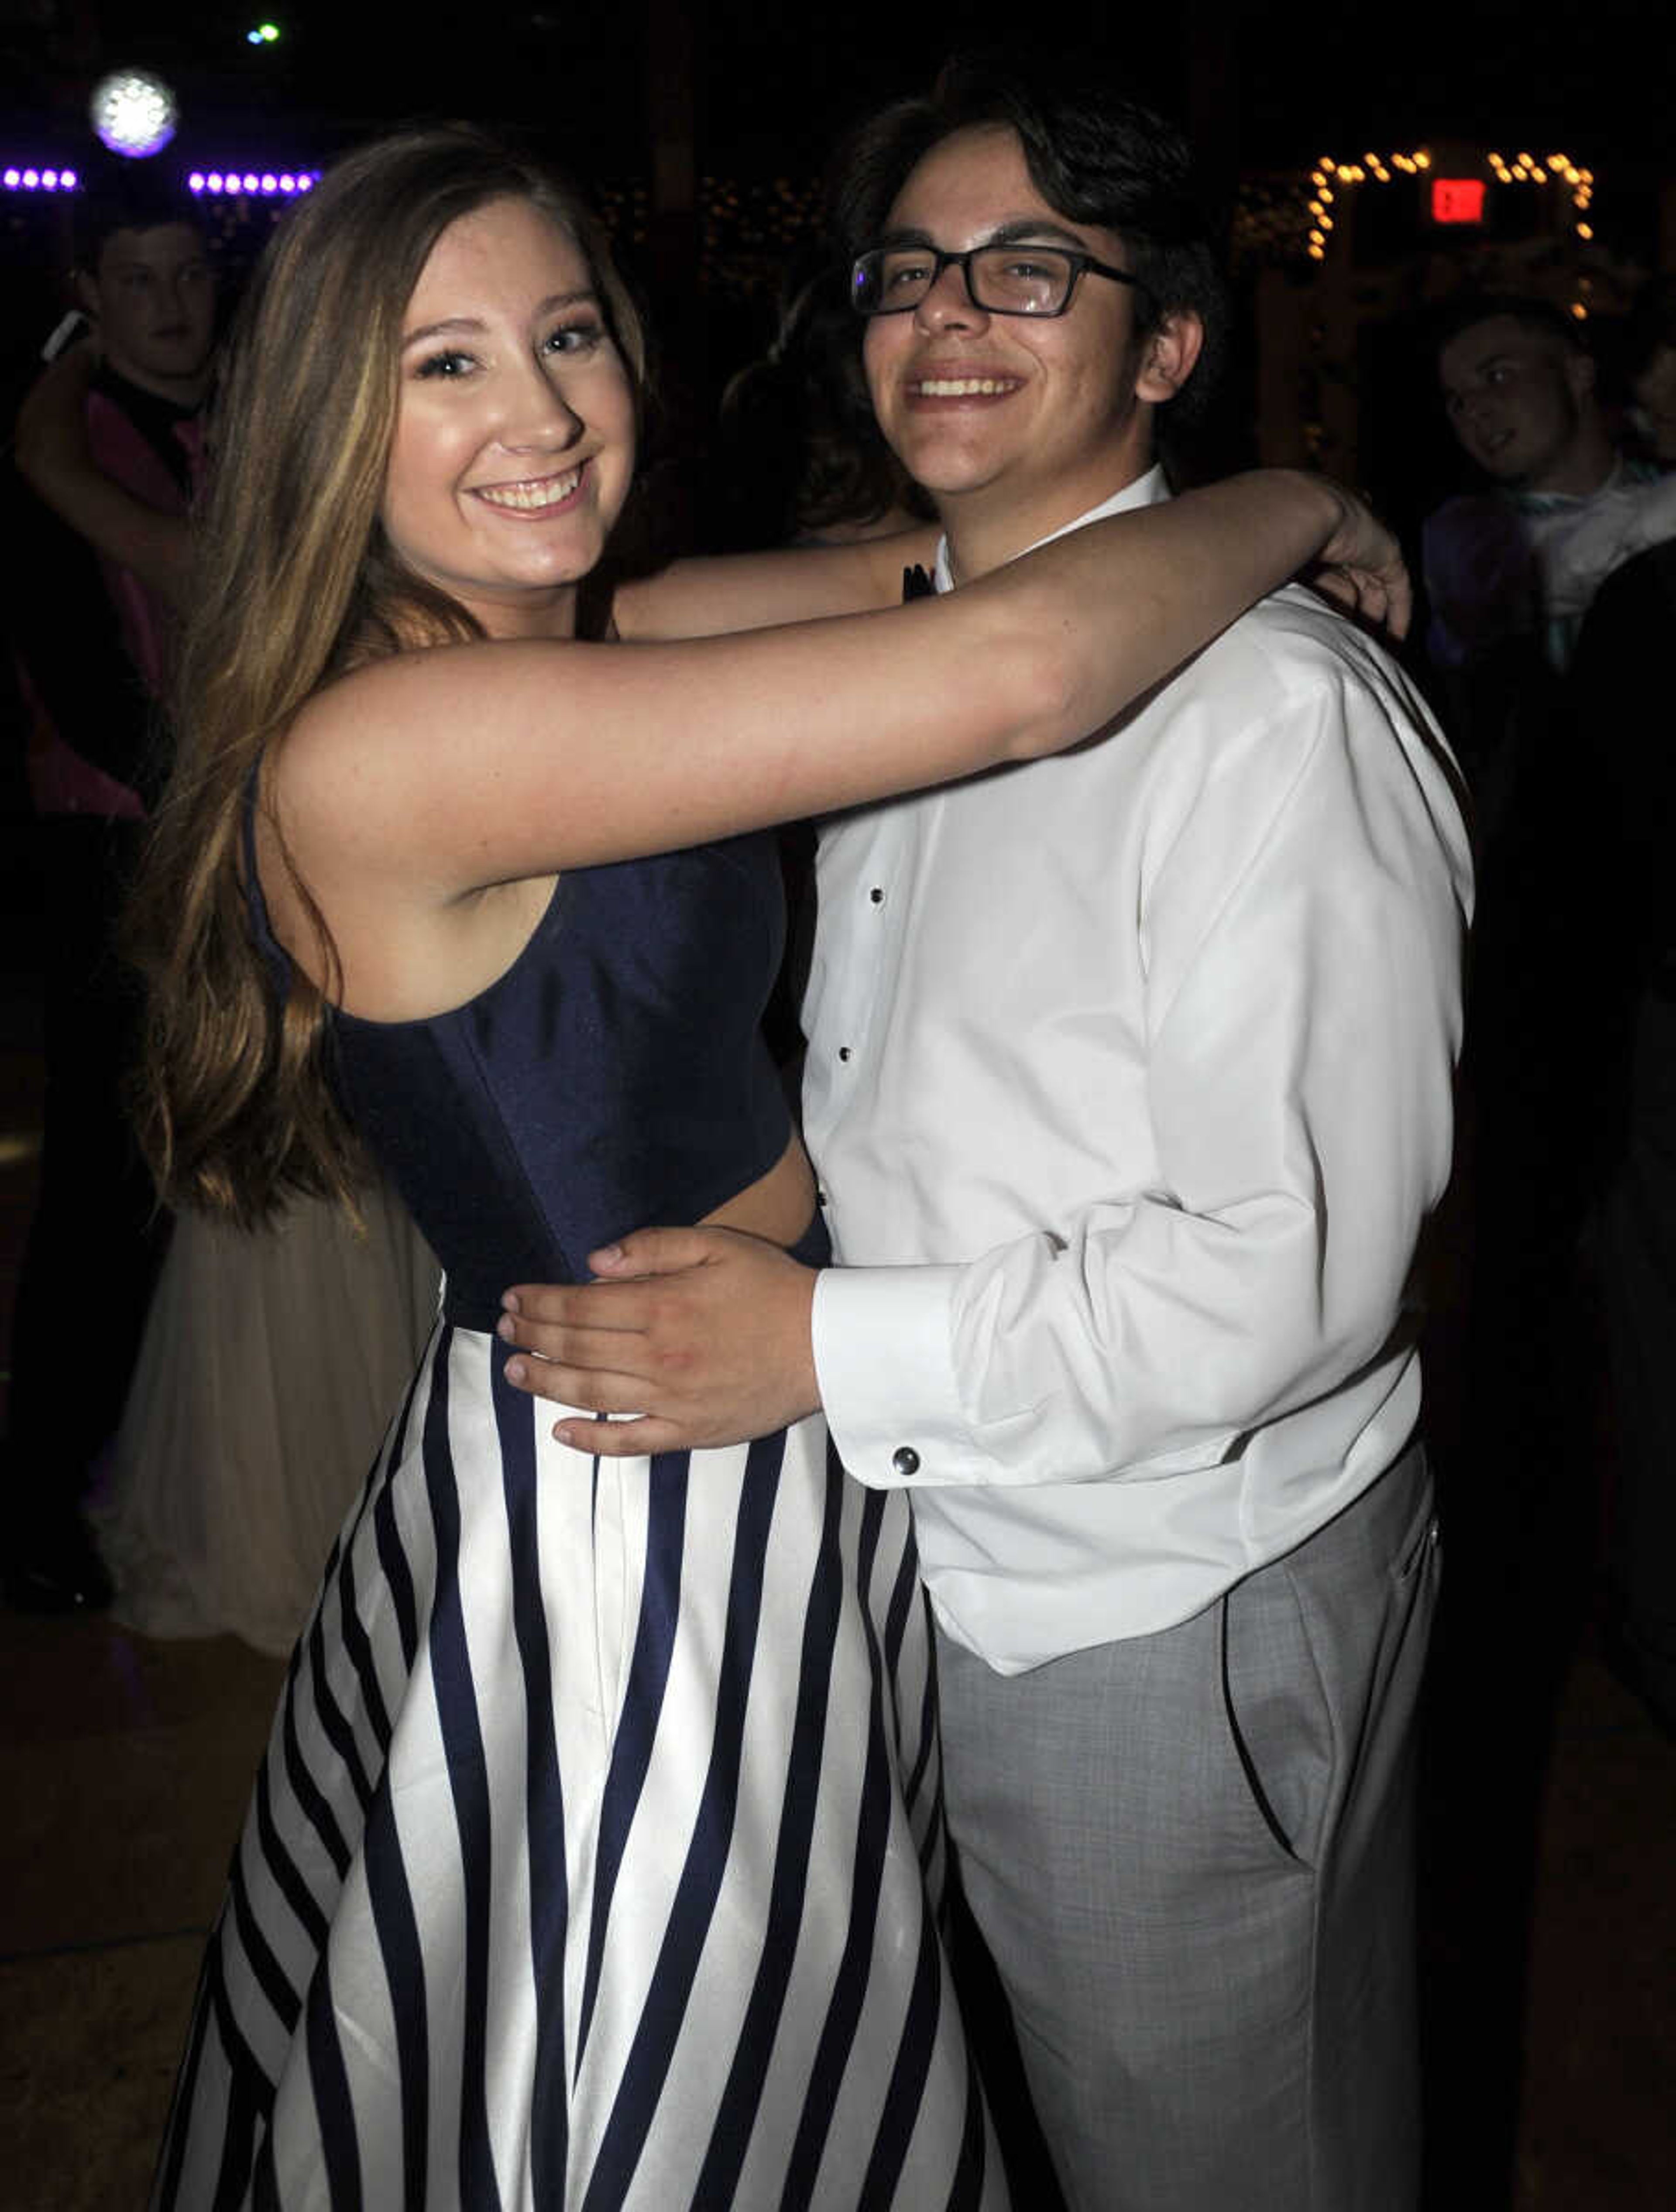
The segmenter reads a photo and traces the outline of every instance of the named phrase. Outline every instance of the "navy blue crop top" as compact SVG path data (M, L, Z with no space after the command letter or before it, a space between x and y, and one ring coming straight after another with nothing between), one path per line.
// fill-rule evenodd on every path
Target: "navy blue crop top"
M664 855L566 872L525 947L504 974L466 1005L433 1017L386 1024L329 1011L334 1078L346 1114L400 1194L445 1271L447 1316L467 1327L492 1329L504 1288L519 1282L583 1280L588 1251L641 1224L693 1223L768 1171L790 1138L789 1110L759 1028L783 945L783 899L774 836L759 833ZM248 848L253 933L271 962L286 961L272 934Z

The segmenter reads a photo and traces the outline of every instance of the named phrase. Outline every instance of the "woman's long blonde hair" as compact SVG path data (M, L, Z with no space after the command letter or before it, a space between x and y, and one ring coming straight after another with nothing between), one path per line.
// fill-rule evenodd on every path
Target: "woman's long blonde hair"
M182 641L174 719L177 757L128 914L128 948L146 983L147 1008L138 1115L142 1140L163 1197L257 1224L293 1193L335 1196L352 1206L363 1165L328 1081L323 994L294 965L283 998L250 933L241 832L261 761L312 694L357 661L419 637L441 642L482 635L466 611L403 567L386 540L379 516L397 414L399 350L405 307L436 240L457 219L500 198L528 200L549 213L580 245L637 390L645 375L642 327L594 219L571 188L548 170L473 130L442 126L407 131L350 155L287 218L265 253L239 315L216 407L210 485L196 526L196 591ZM293 871L331 975L336 961L323 918Z

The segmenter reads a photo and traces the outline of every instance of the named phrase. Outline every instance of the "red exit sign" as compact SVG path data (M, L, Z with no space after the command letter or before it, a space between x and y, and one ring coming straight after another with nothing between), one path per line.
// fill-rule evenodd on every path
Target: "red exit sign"
M1430 209L1432 219L1439 224L1478 224L1483 222L1486 185L1482 179L1438 177L1430 181Z

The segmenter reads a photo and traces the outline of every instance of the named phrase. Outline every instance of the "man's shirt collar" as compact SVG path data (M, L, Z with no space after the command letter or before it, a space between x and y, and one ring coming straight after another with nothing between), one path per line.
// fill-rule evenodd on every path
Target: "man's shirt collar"
M1161 465L1155 465L1099 504L1027 546L1015 558L1096 520L1161 501L1172 495ZM946 534L939 542L934 575L936 588L940 592L954 588Z

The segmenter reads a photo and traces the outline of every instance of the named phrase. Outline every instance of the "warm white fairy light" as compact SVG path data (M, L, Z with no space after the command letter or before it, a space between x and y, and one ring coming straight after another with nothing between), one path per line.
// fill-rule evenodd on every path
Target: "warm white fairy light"
M1324 155L1308 175L1314 196L1307 201L1309 258L1319 262L1326 258L1326 234L1333 228L1327 210L1332 201L1334 186L1350 188L1370 181L1388 185L1398 177L1421 177L1432 168L1435 156L1428 147L1382 154L1368 149L1355 161ZM1510 160L1498 150L1490 150L1484 161L1499 185L1555 185L1569 190L1572 202L1575 234L1580 242L1591 243L1596 236L1592 224L1584 219L1592 204L1594 175L1562 150L1554 150L1540 161L1528 150L1520 150Z

